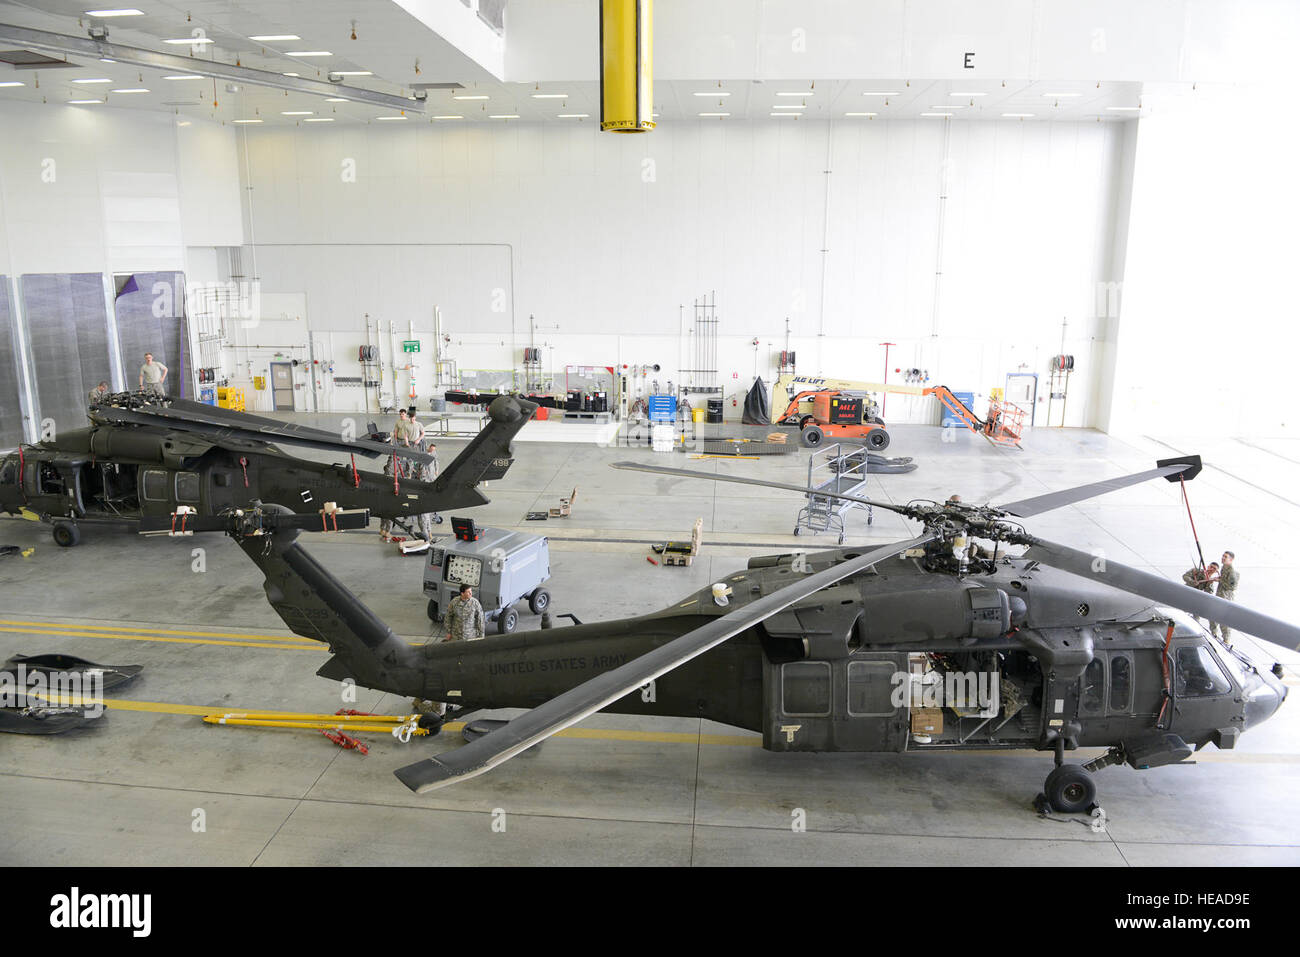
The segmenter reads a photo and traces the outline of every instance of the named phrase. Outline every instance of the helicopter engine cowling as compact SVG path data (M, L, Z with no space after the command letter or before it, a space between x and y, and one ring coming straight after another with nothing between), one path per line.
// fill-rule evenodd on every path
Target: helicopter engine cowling
M999 588L966 585L958 583L958 587L935 587L864 596L863 641L865 645L967 638L984 639L1001 637L1010 631L1013 621L1011 601L1006 592Z
M762 625L770 639L784 639L783 645L801 644L805 660L834 660L846 657L859 647L921 641L998 638L1010 632L1013 621L1013 604L1006 592L997 588L954 583L955 587L932 587L889 594L864 595L851 584L819 591L812 599L770 617Z
M207 451L213 443L176 433L159 434L154 432L100 428L91 433L89 447L92 454L98 458L107 460L118 459L156 463L173 468L184 468L187 462Z

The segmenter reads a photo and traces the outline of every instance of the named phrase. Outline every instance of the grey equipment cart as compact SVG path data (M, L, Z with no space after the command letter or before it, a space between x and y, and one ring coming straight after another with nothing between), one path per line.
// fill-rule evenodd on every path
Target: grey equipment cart
M542 586L550 579L548 538L532 534L475 526L472 520L452 517L454 537L436 539L424 569L423 590L429 600L427 611L431 620L440 621L462 584L470 584L488 619L496 622L498 632L504 634L515 630L520 615L513 604L526 599L531 613L540 614L549 607L551 594Z
M867 509L867 524L871 525L873 517L871 506L832 498L816 493L828 491L843 495L862 495L867 484L868 462L860 447L837 444L814 452L809 456L808 471L808 503L798 514L793 534L799 536L805 527L815 534L825 531L838 531L838 542L843 545L846 529L844 514L852 509L863 508Z

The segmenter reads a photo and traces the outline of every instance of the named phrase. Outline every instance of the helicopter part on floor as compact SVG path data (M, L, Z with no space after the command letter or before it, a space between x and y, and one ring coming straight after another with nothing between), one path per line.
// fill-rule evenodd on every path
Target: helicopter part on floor
M40 674L47 687L55 687L67 677L77 675L86 680L97 681L99 691L111 690L133 681L143 670L143 665L128 665L118 666L101 664L70 655L60 654L24 655L18 654L10 657L4 664L0 673L18 675L20 667L26 676Z

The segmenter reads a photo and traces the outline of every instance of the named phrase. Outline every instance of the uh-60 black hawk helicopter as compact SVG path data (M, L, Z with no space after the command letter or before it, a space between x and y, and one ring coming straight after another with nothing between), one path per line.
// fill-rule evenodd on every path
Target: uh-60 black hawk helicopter
M1152 470L996 507L954 503L873 504L921 523L920 535L884 546L767 556L661 611L634 618L542 630L456 643L407 644L302 548L297 528L320 529L321 519L266 506L223 519L225 528L264 574L267 599L294 633L326 643L333 654L317 674L405 696L460 705L464 714L483 709L532 709L469 744L397 770L399 780L421 793L483 773L596 711L706 718L762 733L762 746L771 751L882 751L1028 748L1056 753L1044 794L1058 812L1087 811L1096 794L1093 772L1120 762L1141 769L1181 762L1207 743L1231 749L1241 734L1273 715L1286 695L1278 664L1270 672L1213 639L1191 614L1291 647L1300 643L1300 628L1164 578L1031 536L1015 521L1149 479L1190 480L1201 470L1199 457L1162 461ZM918 733L914 700L896 690L915 673L945 720ZM952 701L947 676L972 673L997 677L996 693ZM629 463L615 465L673 476L733 481L807 493L798 486ZM1106 753L1084 766L1064 763L1065 752L1081 747L1104 747ZM472 583L474 569L447 562L442 574ZM364 513L334 515L338 528L364 524ZM1022 557L998 556L1003 545L1029 546ZM992 543L992 551L975 547L972 538Z
M503 477L512 463L511 441L532 414L534 405L506 396L489 406L489 423L431 483L400 477L398 467L392 476L357 470L355 456L395 456L406 463L429 463L433 455L414 448L300 426L181 399L159 399L143 393L121 393L89 408L92 427L59 432L55 438L0 456L0 511L18 515L25 511L53 525L53 539L62 546L76 545L82 524L115 524L137 528L175 514L178 526L257 502L275 502L295 512L317 514L326 499L350 508L364 508L381 518L402 522L416 516L487 503L479 483ZM287 454L278 445L294 445L349 455L349 464L323 464Z

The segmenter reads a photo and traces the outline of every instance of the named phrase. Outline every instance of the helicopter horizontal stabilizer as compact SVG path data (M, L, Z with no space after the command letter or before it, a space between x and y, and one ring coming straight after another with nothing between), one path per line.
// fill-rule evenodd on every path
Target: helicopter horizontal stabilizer
M935 540L932 533L908 541L889 545L844 560L764 596L742 604L738 608L639 657L567 691L516 718L503 727L459 749L399 769L394 773L409 789L421 793L482 774L550 736L578 722L668 672L816 592L901 553Z
M1221 624L1233 629L1291 648L1300 647L1300 628L1247 607L1150 573L1059 544L1032 538L1031 545L1024 557L1072 573Z

